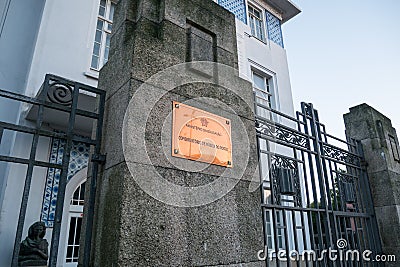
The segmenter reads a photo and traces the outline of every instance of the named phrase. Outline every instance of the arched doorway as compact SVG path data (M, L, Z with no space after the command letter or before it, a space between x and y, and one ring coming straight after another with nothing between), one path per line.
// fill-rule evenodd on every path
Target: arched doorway
M79 249L79 245L81 233L81 228L83 220L84 201L84 197L87 173L87 168L84 168L74 175L68 183L66 189L64 204L62 223L60 237L59 255L57 262L57 266L74 267L78 266Z

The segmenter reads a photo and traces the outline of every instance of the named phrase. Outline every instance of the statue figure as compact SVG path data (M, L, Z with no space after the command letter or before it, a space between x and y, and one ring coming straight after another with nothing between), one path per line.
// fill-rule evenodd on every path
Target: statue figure
M47 240L43 238L46 232L46 225L42 222L36 222L30 226L28 231L28 235L25 240L22 241L20 245L20 250L18 260L19 266L47 266L48 254L48 244Z

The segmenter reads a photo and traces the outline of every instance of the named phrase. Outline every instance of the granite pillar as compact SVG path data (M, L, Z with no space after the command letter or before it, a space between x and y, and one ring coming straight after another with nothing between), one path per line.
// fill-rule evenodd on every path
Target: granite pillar
M234 15L210 0L120 0L116 10L109 61L101 70L99 78L99 88L107 91L102 151L108 157L98 179L92 251L82 251L82 254L91 253L91 266L262 266L257 257L257 253L263 246L261 199L259 190L251 192L249 185L257 174L257 155L252 98L252 88L250 83L238 77L235 20ZM232 123L233 168L228 168L171 157L172 101L178 101L229 119ZM223 194L212 201L206 201L207 196L194 194L187 196L175 195L158 186L166 181L177 186L195 189L217 181L221 188L230 188ZM153 181L159 179L160 184L145 185L137 182ZM153 195L143 189L154 186ZM196 61L215 62L202 64L190 63ZM152 78L163 70L167 74ZM140 99L132 105L132 98ZM222 64L226 67L219 67L214 63ZM221 193L211 190L210 194Z
M348 138L353 138L361 141L367 165L367 170L370 182L375 211L382 243L383 254L400 256L400 161L399 152L400 150L396 131L392 126L390 119L366 104L362 104L355 107L350 108L350 112L344 115L344 119L346 128L346 134ZM387 263L387 266L397 266L396 263Z

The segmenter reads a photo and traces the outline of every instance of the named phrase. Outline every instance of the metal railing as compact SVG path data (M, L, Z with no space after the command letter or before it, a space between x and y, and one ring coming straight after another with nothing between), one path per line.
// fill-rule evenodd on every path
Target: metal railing
M255 96L256 126L261 182L263 219L265 244L267 249L267 266L294 266L357 266L381 266L377 263L367 263L361 259L357 262L349 260L333 260L327 257L319 261L310 259L291 261L289 257L291 251L295 250L300 255L305 251L313 250L317 253L330 249L338 249L337 240L345 239L347 243L346 249L357 250L361 253L365 250L371 250L375 255L381 253L381 247L367 174L361 144L355 140L342 140L327 133L325 125L319 122L318 113L311 104L301 103L301 112L296 112L295 117L289 116L259 103ZM286 261L282 261L277 255L279 249L285 253ZM332 145L333 141L340 145Z
M0 144L5 130L15 134L22 133L32 135L32 142L29 154L29 158L18 157L7 155L1 155L0 160L2 162L23 164L27 167L19 213L14 245L12 260L12 266L18 266L18 258L20 247L27 211L28 202L31 188L34 168L38 167L52 168L61 170L60 180L59 180L55 215L49 257L49 266L56 266L59 247L61 225L70 153L73 142L79 142L92 146L94 151L91 170L93 179L89 192L88 211L85 215L88 225L92 225L94 206L95 182L99 166L101 163L100 149L105 99L105 91L86 85L49 74L45 77L44 82L36 98L31 97L2 90L0 90L0 98L16 101L29 107L29 109L34 115L34 126L27 126L22 123L16 124L0 121ZM51 163L49 161L37 160L36 156L39 144L39 137L55 138L65 140L66 144L63 152L61 164ZM67 118L67 123L62 130L55 131L45 128L45 117L52 112L61 112L65 114ZM80 118L87 118L96 122L96 128L93 129L94 135L85 137L76 132L77 121L78 116ZM88 94L98 99L96 106L92 110L88 110L83 107L77 107L81 97ZM85 246L90 247L91 231L86 231ZM19 179L16 177L9 177L9 179ZM85 256L85 261L88 262L88 256Z

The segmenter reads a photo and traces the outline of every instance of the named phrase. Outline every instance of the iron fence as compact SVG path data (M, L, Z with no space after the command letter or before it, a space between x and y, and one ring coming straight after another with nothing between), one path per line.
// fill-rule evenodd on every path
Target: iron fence
M361 143L355 140L342 140L327 133L325 125L319 122L318 113L311 104L301 103L301 111L292 117L265 106L255 95L256 127L262 187L262 205L264 225L264 235L266 250L266 266L381 266L380 263L364 261L362 253L367 250L372 251L371 259L382 251L378 232L369 183ZM359 259L350 257L349 251L358 251Z
M88 204L87 224L91 226L93 219L96 179L99 166L104 161L104 157L100 155L100 148L102 133L103 116L105 99L105 91L53 75L48 74L36 98L1 90L0 91L0 98L15 101L28 110L26 118L21 118L19 123L0 122L0 144L5 131L16 134L28 134L32 136L32 143L30 149L29 158L6 155L0 155L0 162L23 164L27 166L15 237L12 261L12 266L18 266L18 258L32 182L34 167L52 168L60 171L60 177L57 189L57 198L49 257L49 266L56 266L59 247L61 224L71 148L74 142L83 143L93 148L91 175L93 178L89 192ZM65 141L61 164L37 159L37 154L39 139L43 137ZM93 133L82 137L82 121L89 123L94 122ZM45 121L54 116L64 121L57 125L57 131L55 131ZM91 97L97 100L93 106L87 107L81 98ZM86 231L85 246L90 249L91 231ZM89 256L85 254L85 262L89 261ZM92 125L86 126L85 130L91 129ZM20 177L9 177L9 179L17 179ZM27 120L35 123L23 123Z

